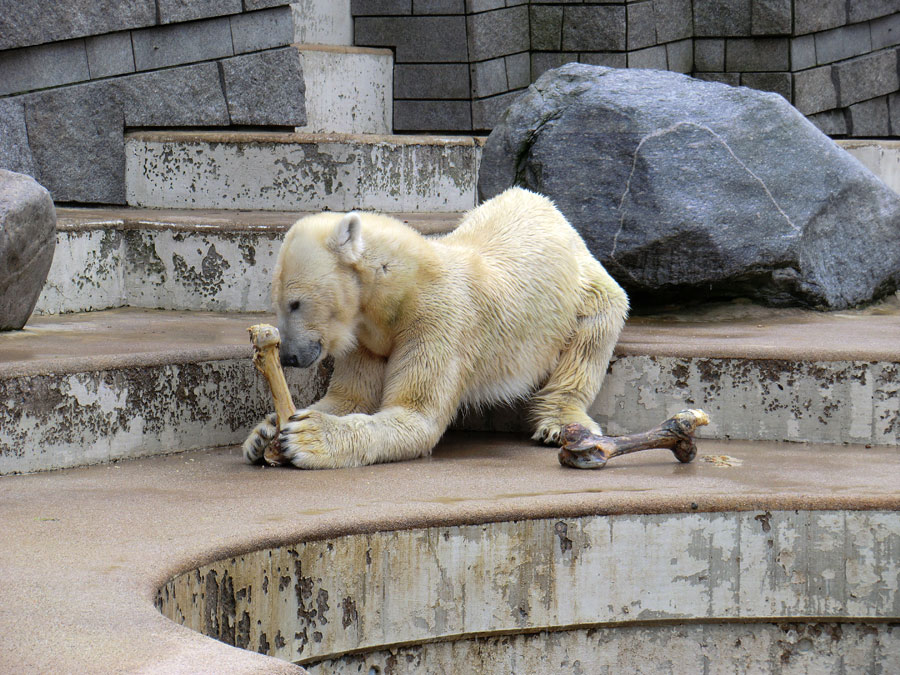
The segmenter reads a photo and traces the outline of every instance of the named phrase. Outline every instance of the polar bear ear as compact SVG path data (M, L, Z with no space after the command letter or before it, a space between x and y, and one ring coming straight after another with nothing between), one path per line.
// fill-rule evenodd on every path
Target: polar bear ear
M330 247L334 250L342 261L349 264L357 262L362 255L364 246L362 236L360 215L354 211L346 215L340 222L329 240Z

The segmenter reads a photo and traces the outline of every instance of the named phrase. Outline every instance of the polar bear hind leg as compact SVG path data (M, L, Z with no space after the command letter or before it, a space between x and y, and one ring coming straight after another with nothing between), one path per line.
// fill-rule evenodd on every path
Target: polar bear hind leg
M584 298L575 332L568 341L546 383L532 397L531 413L535 428L534 439L550 445L562 444L565 425L579 423L598 435L603 434L600 427L586 412L599 392L615 346L628 314L628 300L625 293L598 262L592 259L586 265L586 271L589 275L581 287Z

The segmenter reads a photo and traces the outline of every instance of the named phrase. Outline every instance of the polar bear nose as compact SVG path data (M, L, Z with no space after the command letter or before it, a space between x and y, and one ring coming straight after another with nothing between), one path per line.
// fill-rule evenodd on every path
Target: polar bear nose
M322 341L312 341L305 344L293 346L292 348L285 345L281 352L281 362L284 367L296 367L305 368L311 366L320 356L322 349Z

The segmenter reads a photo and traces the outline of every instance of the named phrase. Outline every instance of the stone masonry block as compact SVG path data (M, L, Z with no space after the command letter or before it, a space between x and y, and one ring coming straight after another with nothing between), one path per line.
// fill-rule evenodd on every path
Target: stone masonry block
M29 142L34 160L36 179L49 190L55 201L119 204L125 203L124 114L114 86L109 80L54 89L30 95L24 100Z
M468 33L468 56L471 61L479 61L526 51L530 48L528 6L522 5L468 16L466 20Z
M888 101L890 118L891 134L895 136L900 136L900 92L896 92L888 97Z
M849 23L864 21L886 16L900 12L900 7L895 0L849 0L847 4L847 18Z
M665 44L667 59L667 69L674 72L690 74L693 70L693 54L692 41L688 39L675 42L670 42Z
M752 0L751 11L751 30L753 35L790 35L792 30L792 0Z
M725 69L725 39L696 39L694 42L694 69L701 72L723 72Z
M723 72L721 73L698 73L693 76L698 79L706 81L718 82L732 86L739 86L740 80L740 73L729 73Z
M231 14L237 14L243 11L242 0L157 0L159 17L159 23L164 24L182 22Z
M894 49L888 49L838 63L833 66L839 94L839 107L845 107L849 105L894 92L900 89L900 78L898 78L898 52Z
M230 22L228 16L200 21L163 26L133 31L132 36L136 70L141 71L179 65L229 56L233 54Z
M575 53L551 52L536 52L531 54L531 77L532 83L545 72L563 65L570 62L577 62L579 54Z
M48 2L44 0L0 0L0 50L22 47L154 25L156 21L156 0L68 0L57 2Z
M741 85L757 90L773 92L779 94L787 100L791 102L792 94L792 74L789 72L765 72L761 73L741 73Z
M821 32L814 34L816 55L818 66L850 58L870 52L872 48L869 24L861 23Z
M254 11L267 8L292 4L290 0L243 0L244 10L247 11Z
M492 60L475 63L471 65L471 79L473 96L477 98L484 98L505 92L509 89L507 81L505 59L501 57Z
M891 15L871 22L871 29L872 49L876 50L900 44L900 12Z
M239 54L290 45L293 41L294 33L294 27L292 14L290 6L283 6L255 12L241 14L230 17L234 53Z
M513 102L521 95L522 91L516 91L489 98L472 101L472 120L473 130L480 131L487 131L493 129L497 124L502 116Z
M0 168L29 175L34 175L34 164L28 140L25 118L24 97L0 98Z
M466 40L466 18L462 16L417 16L415 17L360 17L355 20L355 42L356 46L391 47L395 48L395 62L400 63L418 63L467 62L469 59Z
M826 30L844 25L847 21L846 7L845 0L794 0L794 35L801 35Z
M815 36L811 34L809 34L791 39L790 53L791 61L791 69L794 71L804 70L816 66Z
M90 77L95 79L134 72L135 68L130 31L124 31L87 38L85 42Z
M750 36L752 28L752 17L751 0L694 0L693 5L694 30L697 37L733 37Z
M465 64L396 64L394 68L394 99L462 99L469 98L471 94L470 88L469 67Z
M843 136L847 134L847 127L844 109L821 112L810 116L807 118L825 134L831 136Z
M589 6L585 6L569 6L564 9L564 16L562 45L564 51L626 51L626 14L624 6Z
M883 96L852 105L848 107L849 125L848 133L852 136L859 137L884 137L890 135L889 111L887 97Z
M233 57L220 62L225 86L225 92L231 123L237 125L265 125L302 126L306 125L305 90L299 55L294 48L289 47Z
M213 62L203 63L138 74L118 79L115 83L122 95L121 99L124 111L125 125L130 127L201 126L227 126L230 122L218 66Z
M561 38L563 15L563 6L551 6L531 5L530 11L531 50L543 51L557 51L561 49Z
M86 80L90 78L84 40L79 39L0 52L0 95L17 93L63 85Z
M790 70L789 47L789 40L785 38L753 38L749 39L730 39L726 41L726 71L737 72L784 71Z
M593 52L579 54L578 62L590 65L597 65L614 68L627 68L627 54L624 52Z
M626 17L627 21L626 34L626 44L629 51L656 45L656 27L652 0L643 1L626 5Z
M465 14L465 4L464 0L413 0L413 13L419 15L429 15L436 14L440 15L451 14Z
M656 29L656 39L658 43L666 43L686 39L693 37L693 13L691 0L653 0L653 5Z
M408 15L412 13L412 0L351 0L351 13L356 16Z
M660 45L649 48L628 52L627 57L627 68L633 68L667 70L667 54L665 45Z
M403 100L394 102L394 130L399 131L472 131L471 101L417 101Z
M833 79L832 66L824 66L794 73L794 89L793 104L802 114L809 115L838 107L837 91Z
M477 13L499 9L507 6L506 0L466 0L466 9L468 13Z
M525 88L530 84L530 56L528 51L505 57L508 86L510 90Z

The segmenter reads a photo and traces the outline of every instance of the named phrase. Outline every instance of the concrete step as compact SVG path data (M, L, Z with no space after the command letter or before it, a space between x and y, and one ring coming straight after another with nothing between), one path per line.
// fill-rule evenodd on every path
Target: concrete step
M148 310L128 309L75 315L33 318L23 331L0 334L0 475L49 470L238 443L267 412L271 399L263 381L252 365L246 327L272 318L261 314L172 313ZM322 394L326 373L316 370L295 370L288 374L297 405L307 405Z
M852 155L896 192L900 193L900 141L896 140L872 139L846 139L836 141L838 145Z
M0 474L45 470L240 442L271 406L262 379L252 368L246 328L268 317L258 314L218 314L124 309L84 314L33 318L24 331L0 334ZM648 429L684 407L702 407L713 420L699 435L704 438L861 444L887 446L900 445L900 302L894 301L876 311L821 314L796 310L779 312L741 305L720 307L716 312L672 317L640 317L630 320L617 347L616 358L592 413L610 434ZM527 430L524 409L499 409L480 416L463 416L455 426L461 430ZM289 370L297 405L306 405L322 392L325 371Z
M299 52L306 90L305 96L308 125L296 128L297 132L310 133L389 134L392 129L393 78L393 53L389 50L343 46L296 44Z
M57 246L51 270L35 310L38 315L73 313L124 307L230 312L256 312L270 309L269 289L275 260L284 232L305 213L296 212L99 208L58 208ZM421 232L432 235L454 229L461 214L396 214L399 218Z
M291 4L294 28L294 42L300 44L342 45L348 46L353 44L354 38L353 23L350 0L297 0Z
M126 196L129 205L142 207L293 210L303 211L369 209L390 212L454 212L472 209L476 202L477 171L484 139L469 137L403 136L261 132L191 132L156 131L129 133L126 138Z

